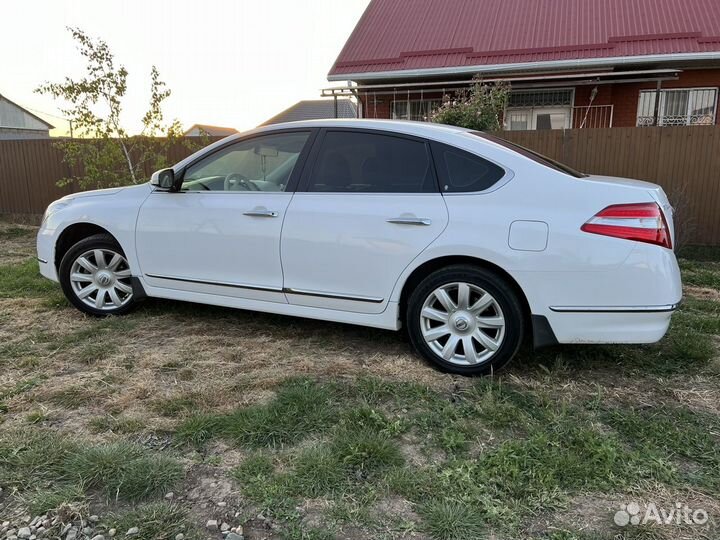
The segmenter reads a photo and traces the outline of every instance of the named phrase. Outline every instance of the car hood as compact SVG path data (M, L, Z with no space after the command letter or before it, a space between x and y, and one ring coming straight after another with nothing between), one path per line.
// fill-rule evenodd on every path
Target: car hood
M149 184L146 184L118 187L84 191L64 196L61 200L67 201L92 197L96 197L116 195L121 192L140 191L147 191Z

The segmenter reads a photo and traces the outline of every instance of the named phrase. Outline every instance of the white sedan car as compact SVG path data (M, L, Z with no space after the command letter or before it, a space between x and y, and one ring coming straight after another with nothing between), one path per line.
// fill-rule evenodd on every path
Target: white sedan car
M41 274L60 283L68 299L80 310L95 315L125 314L143 297L165 298L399 330L405 327L417 352L445 370L462 374L488 373L503 366L515 355L524 336L530 334L535 346L562 343L651 343L663 337L683 292L673 247L672 209L661 187L641 181L584 175L532 152L483 133L428 123L358 120L328 120L275 125L228 137L153 175L149 184L72 194L49 205L36 242Z

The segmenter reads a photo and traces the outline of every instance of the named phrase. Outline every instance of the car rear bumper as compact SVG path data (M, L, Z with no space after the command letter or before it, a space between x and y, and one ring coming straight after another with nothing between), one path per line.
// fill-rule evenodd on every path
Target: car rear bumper
M639 244L624 263L613 268L599 270L555 272L526 272L519 275L522 290L529 291L528 299L533 315L533 329L538 316L547 320L539 331L543 338L535 342L551 342L549 328L557 343L653 343L661 339L668 330L672 313L678 308L682 297L682 286L680 272L673 251L655 246Z
M588 344L615 343L654 343L660 340L668 330L673 310L678 306L674 305L673 309L669 306L655 306L656 309L641 310L631 306L627 310L601 311L576 311L554 312L546 318L557 343L572 344L584 343Z

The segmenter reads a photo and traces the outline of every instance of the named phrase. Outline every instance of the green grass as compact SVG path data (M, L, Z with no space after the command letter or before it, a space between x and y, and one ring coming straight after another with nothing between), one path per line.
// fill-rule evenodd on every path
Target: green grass
M683 283L686 285L711 288L720 290L720 262L716 261L711 262L681 259L679 262L682 271Z
M39 297L48 298L58 302L62 303L62 294L58 284L47 279L40 275L37 260L30 259L25 262L20 264L0 265L0 298L35 298Z
M115 416L110 414L92 418L88 423L90 430L95 433L101 433L110 432L118 434L130 434L142 431L145 427L145 423L139 419L121 416Z
M190 393L182 395L158 400L153 403L153 410L162 415L168 417L175 417L185 415L191 412L196 411L199 407L199 396L195 393Z
M275 398L267 404L256 405L240 409L230 415L202 415L191 418L180 425L177 434L180 439L200 445L212 437L221 437L249 447L270 447L296 443L308 436L330 425L332 421L332 408L330 402L330 394L326 387L304 380L295 380L280 388Z
M67 504L78 504L86 501L86 496L82 489L77 485L65 485L44 490L38 490L25 498L27 506L32 515L41 515Z
M139 527L139 533L131 538L138 540L174 540L177 534L182 533L187 540L194 540L202 537L199 530L194 526L187 513L180 505L170 504L163 502L156 502L140 506L133 510L123 513L112 515L104 519L102 523L107 529L114 528L118 531L117 537L123 538L128 530L133 527Z
M294 401L303 402L298 392L330 396L337 423L315 425L313 442L300 450L272 445L273 453L254 453L232 472L247 496L261 507L290 516L296 500L326 498L335 501L334 514L351 508L355 516L366 515L371 502L387 493L401 496L421 507L424 526L435 538L463 538L463 529L476 536L488 526L506 528L520 527L521 517L545 508L561 508L571 493L620 491L639 481L677 482L676 468L668 457L655 449L635 449L627 447L620 438L599 428L594 409L560 403L541 393L519 389L483 378L450 399L435 392L411 390L420 400L397 405L387 391L360 392L358 386L366 387L371 383L316 385L305 381L290 383L283 388L293 388ZM412 434L419 448L445 450L447 459L421 466L407 464L399 447L399 439ZM491 425L496 443L474 458L467 455L467 448L476 436ZM266 436L230 439L243 446L257 448L257 440L266 441ZM385 411L400 406L405 413L401 422ZM222 429L215 431L205 423L206 435L224 436ZM365 501L348 507L347 501ZM262 407L275 407L272 401ZM455 429L466 425L465 431Z
M141 447L125 443L101 445L89 445L46 431L35 429L0 434L0 485L23 490L35 485L51 485L60 493L71 492L74 488L97 489L103 492L108 498L135 501L162 494L179 481L182 475L182 469L178 462L162 454L152 454Z
M150 455L142 448L125 443L116 443L84 448L68 458L63 466L66 474L82 485L103 490L109 498L120 498L131 501L141 500L150 496L164 493L181 478L182 469L176 461L162 455Z
M479 514L469 507L461 503L447 500L435 500L420 506L420 514L425 522L425 529L434 538L441 540L479 540L488 537L485 524Z
M35 377L23 380L22 380L9 387L0 390L0 400L6 400L26 392L39 385L43 380L39 377Z
M720 492L720 418L711 414L694 411L678 406L660 406L649 408L628 407L611 409L604 413L603 419L626 439L628 443L636 447L642 452L663 455L666 459L678 462L689 460L700 467L684 473L684 480L692 485L711 490L716 493Z

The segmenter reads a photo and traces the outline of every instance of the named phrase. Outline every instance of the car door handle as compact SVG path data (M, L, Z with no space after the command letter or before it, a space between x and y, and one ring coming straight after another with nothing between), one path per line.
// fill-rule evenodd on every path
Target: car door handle
M406 217L397 217L385 220L389 223L408 225L428 226L432 224L432 220L428 218Z
M278 212L274 211L266 210L252 210L242 213L246 216L257 217L278 217Z

